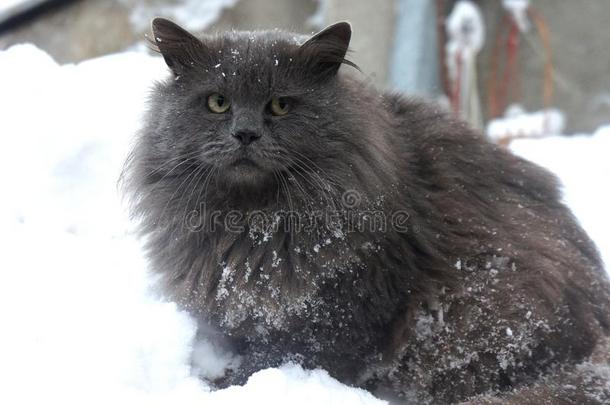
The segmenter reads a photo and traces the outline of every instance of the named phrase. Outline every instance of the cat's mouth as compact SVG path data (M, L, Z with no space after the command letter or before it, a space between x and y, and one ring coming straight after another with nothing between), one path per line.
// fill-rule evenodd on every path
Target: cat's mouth
M269 172L261 162L256 157L246 153L239 153L228 161L226 166L228 170L224 170L223 172L229 184L241 187L252 185L260 185L268 179Z
M252 151L247 148L241 148L236 150L229 162L229 166L238 169L245 169L243 170L252 169L259 169L263 166L257 162L258 160L256 154Z
M243 167L245 168L250 167L252 168L259 167L259 165L249 157L240 157L233 161L232 166L237 167Z

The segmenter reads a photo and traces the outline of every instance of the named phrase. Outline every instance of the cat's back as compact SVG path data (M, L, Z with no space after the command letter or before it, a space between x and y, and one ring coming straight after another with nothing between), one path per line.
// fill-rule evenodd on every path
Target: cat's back
M399 151L408 157L400 169L413 192L409 194L421 212L425 213L430 223L439 225L438 233L456 237L451 242L466 238L465 251L473 249L472 241L479 245L477 251L532 259L532 263L539 263L541 257L547 258L550 268L541 277L553 276L564 281L581 278L594 279L589 281L607 286L608 278L602 261L594 244L562 201L560 183L554 174L531 162L515 155L506 148L491 142L481 133L437 106L395 94L385 96L393 117L394 127L391 136ZM605 290L603 299L608 300L608 290ZM460 243L454 245L459 251Z
M430 348L420 346L421 336L410 333L397 340L409 343L406 357L422 366L410 378L422 374L442 385L447 374L456 377L441 396L452 398L453 393L468 388L454 382L468 379L453 363L443 367L443 356L464 359L475 373L467 377L501 390L503 377L509 376L517 385L554 363L583 361L609 332L610 289L607 275L595 246L563 203L558 181L550 172L485 139L484 135L435 106L394 94L387 94L383 98L392 117L391 142L403 157L401 171L411 210L418 214L414 219L421 230L415 237L424 238L453 266L446 270L458 278L457 286L433 299L440 301L441 312L445 311L435 335L437 345ZM412 322L417 323L425 319L435 319L434 310L430 318L424 302L420 313L414 312ZM486 367L484 357L492 355L502 366L496 369ZM464 353L477 353L477 360L464 357ZM438 345L443 348L439 357Z

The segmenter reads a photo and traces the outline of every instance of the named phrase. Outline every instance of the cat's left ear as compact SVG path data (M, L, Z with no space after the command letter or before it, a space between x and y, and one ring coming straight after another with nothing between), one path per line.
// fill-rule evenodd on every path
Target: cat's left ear
M301 46L299 51L306 64L315 74L329 75L335 75L342 63L358 68L353 62L345 59L351 37L351 25L347 22L338 22L326 28L314 35Z
M154 39L154 44L159 50L169 68L178 76L182 75L184 71L198 63L206 60L209 53L207 48L200 40L178 25L169 20L162 18L156 18L151 22Z

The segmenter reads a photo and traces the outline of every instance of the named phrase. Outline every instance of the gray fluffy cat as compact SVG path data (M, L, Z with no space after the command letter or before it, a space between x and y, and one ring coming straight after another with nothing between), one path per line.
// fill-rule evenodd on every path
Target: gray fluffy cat
M337 23L308 39L281 32L234 32L198 39L166 19L153 20L154 42L173 74L155 87L146 121L126 167L125 182L145 239L152 268L160 277L163 292L196 317L220 331L242 357L241 368L215 382L220 386L244 382L253 371L294 359L307 367L323 367L339 380L411 403L610 403L608 349L610 288L597 250L561 201L556 179L546 171L486 141L482 135L434 107L399 95L381 92L365 84L351 62L345 59L351 34L349 23Z

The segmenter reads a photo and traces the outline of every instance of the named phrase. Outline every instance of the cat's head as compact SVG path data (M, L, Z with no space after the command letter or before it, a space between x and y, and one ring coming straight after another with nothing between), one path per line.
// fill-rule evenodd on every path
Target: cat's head
M133 196L147 215L154 217L154 207L170 218L172 212L189 212L204 203L228 205L238 209L277 207L292 210L299 203L320 207L333 206L332 201L339 201L346 190L354 190L375 198L395 181L392 156L393 148L383 134L391 130L390 110L381 94L365 84L354 69L339 69L343 65L356 66L345 58L351 35L350 24L343 22L332 25L309 38L279 31L245 32L228 32L199 39L167 19L154 19L152 39L171 71L171 76L156 85L143 129L128 165L128 184L135 185Z
M166 159L176 158L181 154L188 154L201 164L215 168L216 176L228 187L257 187L269 180L272 184L277 173L291 166L311 166L311 161L345 152L339 138L329 136L342 114L336 107L342 94L333 81L341 64L353 64L345 59L351 35L350 24L343 22L334 24L305 41L301 37L276 31L252 33L248 32L230 32L218 36L199 39L169 20L157 18L152 23L155 44L172 72L174 77L158 86L159 94L155 101L156 114L155 143L158 147L153 153L164 154Z

